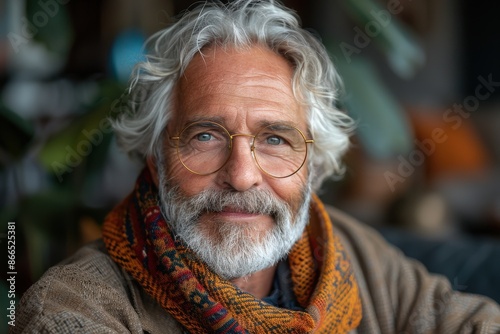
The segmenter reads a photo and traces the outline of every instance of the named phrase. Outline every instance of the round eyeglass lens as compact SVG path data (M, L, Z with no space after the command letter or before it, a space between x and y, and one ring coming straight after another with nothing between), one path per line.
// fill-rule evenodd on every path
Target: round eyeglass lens
M277 124L275 125L270 125L262 129L255 137L253 150L255 159L261 169L268 174L275 177L282 178L290 176L296 173L303 165L306 159L307 153L307 148L306 139L302 133L294 127Z
M221 168L229 158L231 150L230 145L230 136L226 129L216 123L208 122L197 122L186 127L179 136L178 145L178 155L181 162L187 169L196 174L203 175L207 175L215 172Z

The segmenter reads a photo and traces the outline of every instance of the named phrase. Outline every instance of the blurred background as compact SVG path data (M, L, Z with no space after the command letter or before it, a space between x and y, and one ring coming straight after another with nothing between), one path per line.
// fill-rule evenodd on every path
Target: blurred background
M359 122L353 140L353 148L345 160L346 172L343 179L327 181L320 193L322 198L381 231L388 240L424 262L430 270L446 274L456 289L484 293L499 300L500 267L494 260L500 253L500 44L497 14L500 10L500 3L492 1L410 0L289 0L284 3L298 12L305 27L323 41L344 80L345 90L341 106ZM100 236L100 226L106 213L130 191L141 165L130 160L117 149L107 118L128 108L126 85L132 66L143 57L142 44L149 35L167 25L173 16L188 8L194 1L168 0L0 0L0 233L3 255L6 250L7 222L16 221L16 291L19 296L48 268L72 253L83 244Z

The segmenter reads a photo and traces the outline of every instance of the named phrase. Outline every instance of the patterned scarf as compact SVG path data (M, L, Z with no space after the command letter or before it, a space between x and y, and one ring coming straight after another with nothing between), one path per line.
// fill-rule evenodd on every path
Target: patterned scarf
M195 254L174 238L158 206L158 191L151 178L146 168L139 177L133 192L107 216L103 229L103 238L110 256L134 278L142 287L149 294L190 333L344 333L358 326L361 319L361 304L356 283L346 251L334 233L329 217L319 199L314 197L311 206L311 220L302 237L293 247L288 256L294 295L305 311L293 311L272 306L241 290L230 282L221 278L197 258Z

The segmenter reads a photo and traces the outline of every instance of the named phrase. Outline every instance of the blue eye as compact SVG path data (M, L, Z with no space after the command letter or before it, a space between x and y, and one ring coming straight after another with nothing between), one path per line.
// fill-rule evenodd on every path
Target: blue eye
M280 137L276 136L271 136L266 139L267 144L272 145L278 145L282 144L283 140Z
M200 133L202 134L198 134L196 137L198 141L208 141L212 139L212 135L208 133Z

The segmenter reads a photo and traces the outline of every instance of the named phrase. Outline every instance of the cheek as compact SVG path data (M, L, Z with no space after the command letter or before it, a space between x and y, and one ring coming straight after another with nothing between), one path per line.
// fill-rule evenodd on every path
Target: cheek
M285 179L273 179L269 181L271 188L279 198L287 202L291 207L294 212L296 212L302 203L303 196L307 182L307 178L301 173L297 173L297 174Z
M165 153L165 157L164 161L165 167L165 176L168 184L178 186L182 194L186 196L192 196L197 194L203 190L209 187L212 177L210 176L200 176L192 173L185 168L179 160L175 149L168 149Z
M182 185L183 182L178 181L185 179L184 175L187 171L183 166L179 160L177 156L176 149L174 148L168 148L164 151L163 160L164 168L163 168L166 180L169 185Z

